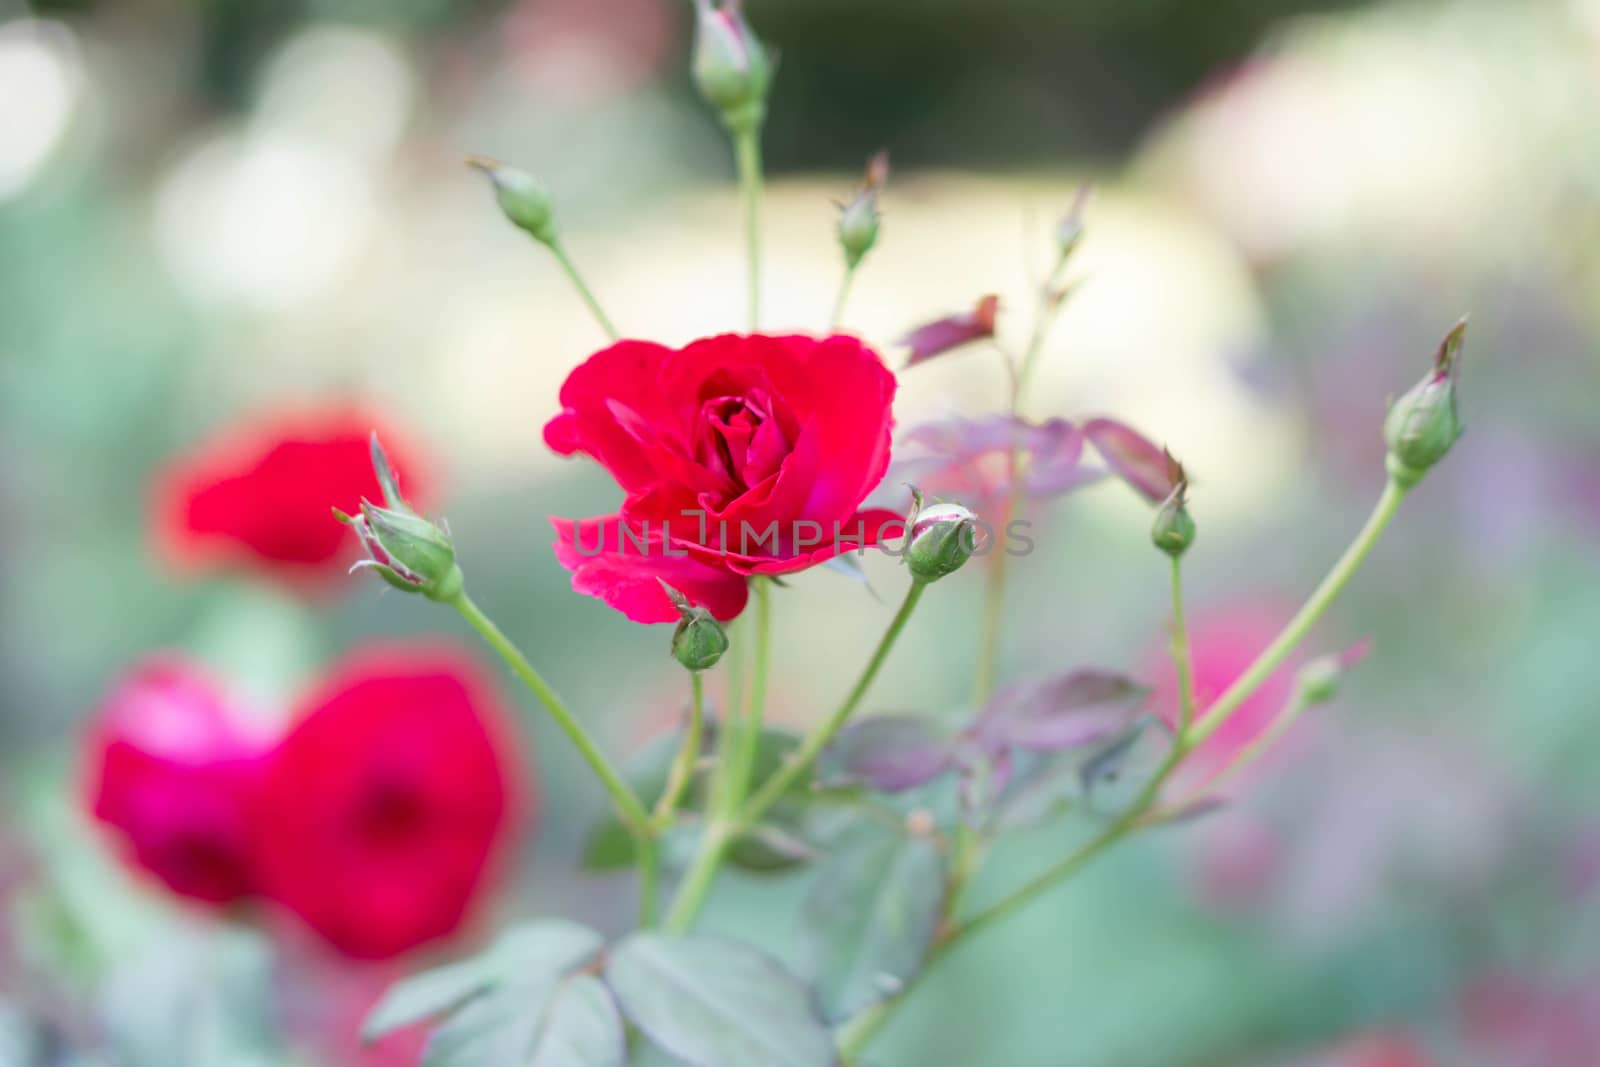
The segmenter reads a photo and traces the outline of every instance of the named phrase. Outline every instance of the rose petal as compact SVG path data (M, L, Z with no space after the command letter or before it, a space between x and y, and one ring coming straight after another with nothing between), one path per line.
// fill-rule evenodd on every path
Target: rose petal
M697 562L646 529L647 536L638 536L639 529L626 527L620 514L579 520L550 517L557 536L553 549L560 564L573 573L573 590L602 600L634 621L644 623L676 623L681 616L659 583L663 580L723 622L736 617L744 608L748 594L747 579L729 571Z

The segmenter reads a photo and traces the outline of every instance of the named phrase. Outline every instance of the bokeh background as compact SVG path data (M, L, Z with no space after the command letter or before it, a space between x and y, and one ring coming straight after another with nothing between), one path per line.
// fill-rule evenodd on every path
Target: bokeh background
M1291 1064L1588 1067L1600 1062L1600 730L1600 349L1600 4L1592 0L1216 0L748 0L750 20L782 57L768 131L767 325L820 330L840 273L833 209L877 147L894 153L882 240L861 273L845 324L892 353L905 328L1001 293L1001 337L1020 345L1054 225L1082 180L1095 183L1077 293L1053 335L1027 408L1033 416L1114 413L1173 445L1191 467L1200 540L1187 561L1194 626L1223 645L1283 620L1343 546L1381 486L1383 403L1415 380L1446 327L1470 310L1462 443L1420 490L1311 645L1328 652L1370 635L1375 650L1283 759L1223 814L1133 843L940 968L887 1033L872 1062L1077 1067ZM446 610L360 582L317 598L242 575L202 580L171 574L150 546L149 483L168 460L245 415L311 397L361 397L409 428L428 456L476 595L619 753L636 749L677 715L683 686L663 629L640 627L568 589L544 517L611 511L616 490L599 470L550 456L538 435L566 371L603 341L550 259L502 220L462 157L479 152L533 169L552 187L571 250L625 332L675 343L740 324L743 256L726 141L689 87L687 0L68 0L0 3L0 983L0 1064L129 1063L202 1023L222 1034L194 1064L382 1064L350 1039L361 1008L400 967L360 966L177 906L114 864L80 808L81 729L112 679L149 649L178 649L213 667L267 707L284 704L341 651L373 635L443 633L478 651ZM1110 483L1040 511L1039 551L1014 566L1004 676L1088 663L1142 671L1165 641L1166 579L1138 499ZM556 732L529 713L522 739L545 801L492 915L574 914L610 930L629 922L629 881L577 873L577 854L603 800ZM779 595L773 714L802 725L833 706L886 620L903 579L891 560L868 559L874 593L830 571L802 575ZM983 579L976 564L934 590L869 700L878 709L954 712L969 694ZM903 375L899 423L1001 409L1006 377L981 348ZM787 954L804 875L729 877L711 921ZM1051 827L1001 851L991 881L1000 886L1061 852L1067 830Z

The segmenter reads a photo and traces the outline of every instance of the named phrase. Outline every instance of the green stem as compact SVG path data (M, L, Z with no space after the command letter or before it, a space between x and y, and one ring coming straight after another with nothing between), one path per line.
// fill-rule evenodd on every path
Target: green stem
M700 672L692 670L689 674L691 685L690 717L685 737L669 774L668 783L652 815L652 829L657 833L670 824L694 774L699 759L702 740L704 717L704 684Z
M1363 562L1400 506L1408 491L1391 478L1362 529L1330 571L1293 618L1250 666L1184 734L1190 747L1200 744L1213 734L1276 669L1334 601Z
M924 973L958 943L1005 919L1072 875L1135 830L1146 824L1163 785L1193 749L1211 735L1271 674L1339 594L1372 549L1408 491L1390 479L1366 524L1297 614L1244 674L1191 726L1179 734L1170 753L1127 811L1091 840L1008 895L968 919L952 926L931 952ZM840 1039L840 1050L847 1063L880 1030L905 997L903 993L868 1010L846 1027ZM1174 569L1175 647L1176 654L1180 632L1186 649L1176 565Z
M1193 721L1196 701L1194 691L1192 662L1187 633L1182 587L1180 557L1171 556L1171 587L1173 622L1171 645L1171 654L1176 667L1180 694L1180 706L1179 733L1187 730Z
M855 267L847 266L842 277L830 318L829 333L835 332L839 329L855 275L856 271Z
M739 742L735 754L735 772L730 781L726 811L730 814L736 813L747 794L759 747L763 724L770 660L771 622L771 583L769 579L757 577L751 580L756 603L756 634L749 709L740 724Z
M696 855L679 886L664 925L669 932L682 933L687 931L703 906L713 884L727 846L733 835L732 829L726 822L714 817L706 823Z
M725 723L721 763L711 811L695 856L678 889L666 924L672 932L683 932L693 923L711 890L730 841L737 835L737 828L743 821L739 814L759 746L770 661L771 581L757 577L753 582L756 604L755 652L749 713L735 722L732 717Z
M619 339L620 335L578 270L574 262L566 250L564 244L557 238L549 242L549 247L589 310L608 337L614 341Z
M639 870L639 922L641 929L655 926L658 908L660 873L660 849L658 840L653 833L635 837L635 841Z
M1001 522L996 533L995 556L988 569L985 609L975 673L975 701L981 707L992 693L995 684L1000 647L1009 562L1004 543L1007 532L1019 509L1019 483L1027 460L1014 442L1008 452L1007 487ZM1028 343L1019 364L1012 368L1010 415L1019 420L1027 383L1063 303L1052 296L1052 288L1068 259L1064 254L1056 261L1049 278L1040 289L1038 305Z
M1276 743L1310 705L1303 690L1297 687L1290 701L1280 712L1269 728L1264 731L1226 765L1210 776L1196 788L1193 800L1202 799L1205 794L1213 793L1256 760Z
M747 248L748 300L749 329L753 332L759 328L760 314L762 166L760 145L761 125L758 121L738 126L732 130L744 210Z
M548 711L605 786L621 819L640 842L649 837L649 817L640 801L566 706L518 649L463 591L448 601L497 653Z
M792 787L795 782L815 761L856 710L907 622L928 584L914 579L901 605L878 644L862 673L844 701L820 727L807 736L800 746L752 796L741 812L743 825L753 824Z

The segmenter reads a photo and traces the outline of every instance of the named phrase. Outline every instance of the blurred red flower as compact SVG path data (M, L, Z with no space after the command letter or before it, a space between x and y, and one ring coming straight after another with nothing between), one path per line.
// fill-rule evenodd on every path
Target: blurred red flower
M272 412L227 428L170 463L156 478L153 505L154 532L158 547L169 561L182 569L253 568L293 582L325 578L353 560L357 554L355 537L332 516L333 507L355 514L363 497L381 501L382 495L369 454L369 436L377 430L412 500L420 496L412 451L384 421L355 406Z
M156 876L176 894L214 904L230 903L252 893L256 885L251 824L272 741L249 723L218 685L197 668L174 657L156 657L135 667L115 685L86 734L88 805L95 818L112 830L119 852L134 866Z
M470 659L447 645L398 643L368 646L348 656L304 704L304 712L279 746L263 787L257 851L265 894L285 906L341 953L356 958L389 958L458 930L480 896L518 808L518 767L502 728L502 715L495 692Z
M675 622L680 616L656 581L660 576L723 620L737 616L747 601L747 576L789 574L898 533L899 513L860 506L883 477L889 461L895 379L878 354L853 337L722 335L694 342L680 351L642 341L623 341L597 353L570 373L560 392L563 411L545 426L545 442L560 454L587 453L609 471L627 495L618 514L579 521L555 518L557 559L574 574L574 589L603 600L638 623Z

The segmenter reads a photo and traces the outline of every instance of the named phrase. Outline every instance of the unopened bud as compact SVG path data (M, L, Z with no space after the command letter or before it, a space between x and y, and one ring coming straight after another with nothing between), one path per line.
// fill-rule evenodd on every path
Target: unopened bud
M359 515L351 516L334 508L335 518L353 528L368 556L351 569L371 569L391 585L408 592L418 592L436 600L450 600L461 591L463 580L450 536L436 524L416 513L401 495L397 479L375 435L370 439L373 463L387 506L379 506L363 499Z
M906 554L908 566L914 579L925 583L935 581L960 569L974 553L976 545L976 517L969 509L957 504L939 503L921 509L912 524Z
M703 98L720 112L724 124L734 130L749 130L759 126L765 117L765 104L773 70L764 48L742 16L742 0L721 0L720 7L711 0L695 0L697 23L692 66L694 81Z
M1188 482L1183 466L1169 452L1165 452L1168 482L1174 487L1160 505L1151 530L1151 538L1156 547L1175 559L1182 556L1193 542L1196 534L1196 525L1187 510L1186 501Z
M1466 323L1464 318L1445 337L1435 357L1433 368L1418 384L1393 403L1383 425L1387 449L1386 466L1391 478L1402 488L1409 488L1420 482L1428 470L1447 454L1463 431L1457 412L1456 382L1459 371L1458 357L1464 342Z
M1082 238L1084 230L1083 220L1091 189L1090 184L1086 183L1079 188L1067 213L1057 224L1056 239L1058 255L1063 262L1075 251Z
M850 202L842 206L837 228L838 239L844 252L848 268L854 270L875 244L878 236L881 216L878 207L879 194L888 177L888 152L879 152L870 160L863 185Z
M555 243L557 232L552 201L549 191L532 175L522 170L479 157L472 157L467 163L485 174L493 185L499 205L508 220L540 242L549 245Z
M679 591L664 581L658 580L680 615L680 620L673 634L671 648L673 656L689 671L700 671L712 668L729 648L729 641L722 626L706 609L694 605Z
M1364 640L1341 653L1320 656L1306 663L1298 672L1297 683L1301 699L1307 704L1325 703L1336 696L1344 674L1365 658L1371 647L1371 640Z

